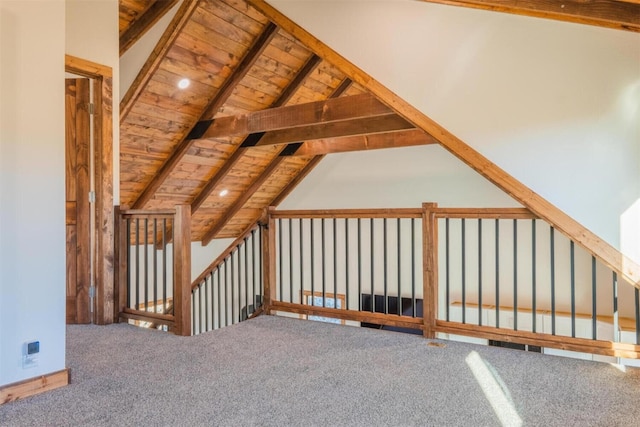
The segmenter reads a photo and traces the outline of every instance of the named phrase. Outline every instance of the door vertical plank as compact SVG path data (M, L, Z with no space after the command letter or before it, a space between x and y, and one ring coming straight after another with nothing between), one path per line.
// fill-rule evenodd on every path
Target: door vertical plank
M90 122L89 105L90 101L89 84L89 79L76 79L76 110L75 125L76 147L76 170L75 168L77 190L76 194L77 202L77 227L76 231L77 241L76 299L77 323L91 323L89 289L91 285L90 274L91 241L90 206L89 200L90 182Z

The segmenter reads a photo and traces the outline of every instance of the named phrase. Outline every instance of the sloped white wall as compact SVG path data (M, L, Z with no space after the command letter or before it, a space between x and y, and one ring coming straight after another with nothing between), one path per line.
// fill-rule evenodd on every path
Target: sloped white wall
M640 262L637 232L640 221L640 209L631 209L640 197L640 34L555 21L404 0L359 1L309 0L304 1L268 0L273 5L310 32L528 186L613 245ZM307 190L312 187L317 195L327 191L321 186L328 179L319 175L336 167L369 173L369 164L360 155L339 160L327 159L287 201L288 206L306 207L310 199ZM349 204L354 181L333 182L332 205ZM402 173L404 160L396 158L386 166L385 177L394 181L394 174ZM360 199L376 198L380 193L379 186L359 187Z
M0 386L60 370L65 367L65 220L64 161L65 144L64 121L64 90L65 2L60 0L22 1L2 0L0 4L0 48L1 52L0 77L0 350ZM27 369L22 369L22 351L24 343L33 340L40 340L39 366Z

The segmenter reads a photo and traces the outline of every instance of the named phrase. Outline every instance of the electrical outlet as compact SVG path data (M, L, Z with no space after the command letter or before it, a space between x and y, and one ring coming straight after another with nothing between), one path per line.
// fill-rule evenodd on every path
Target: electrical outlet
M32 341L24 344L23 349L23 354L22 363L23 369L27 369L32 368L38 366L38 358L40 350L40 341Z

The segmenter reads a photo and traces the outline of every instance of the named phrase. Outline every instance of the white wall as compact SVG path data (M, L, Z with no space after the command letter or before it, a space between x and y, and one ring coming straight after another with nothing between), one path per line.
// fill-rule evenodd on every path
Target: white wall
M114 204L119 204L119 115L119 53L118 0L66 0L66 49L65 53L104 65L112 68L113 78L113 142Z
M403 98L428 115L518 179L613 245L639 261L637 237L622 247L620 239L638 229L639 216L629 214L622 229L621 218L640 197L640 34L555 21L404 0L358 1L309 0L305 1L269 0L274 6ZM358 163L351 163L351 168L362 171L368 167L358 158ZM378 188L371 186L361 189L376 198Z
M21 1L1 0L0 5L0 47L2 60L0 67L0 340L0 386L60 370L65 367L65 270L64 103L65 3L61 0ZM32 340L40 340L39 366L23 370L21 360L23 343Z

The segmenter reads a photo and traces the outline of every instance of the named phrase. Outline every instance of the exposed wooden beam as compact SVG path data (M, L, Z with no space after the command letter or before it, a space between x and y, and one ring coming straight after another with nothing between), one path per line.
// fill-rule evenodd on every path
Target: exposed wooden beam
M174 43L180 33L193 14L199 4L199 0L184 0L181 6L158 42L148 59L120 103L120 122L122 123L145 88L147 84Z
M244 140L236 149L230 157L206 184L195 198L191 204L192 214L196 212L217 186L233 167L248 148L247 143L251 136L247 136ZM273 102L272 107L279 107L285 104L289 100L304 81L317 67L322 60L316 55L312 55L295 77L287 86L277 99Z
M233 72L225 82L216 95L205 109L199 120L193 127L190 133L178 144L162 166L142 192L136 201L132 204L132 209L140 209L150 200L179 163L192 145L194 140L194 129L198 134L207 129L210 123L205 122L212 114L220 108L232 93L233 89L245 76L258 58L275 35L277 28L275 24L269 22Z
M590 253L614 271L623 279L640 289L640 265L630 259L558 208L507 173L433 120L401 98L281 13L263 0L246 0L254 7L300 41L312 51L332 64L355 82L361 85L372 93L409 121L433 136L450 152L502 190L560 231L581 245Z
M232 74L225 82L209 104L201 116L200 120L207 120L212 118L231 95L234 89L246 75L272 39L276 34L278 27L270 21L265 27L260 35L254 42L249 50L245 55Z
M355 151L360 151L389 148L394 148L433 144L439 143L437 140L420 129L410 129L410 130L387 133L328 139L323 139L312 141L305 141L295 154L297 156L322 155L333 153L337 153Z
M636 32L640 32L640 3L636 0L565 0L561 1L555 0L532 0L526 1L516 0L421 0L425 2L445 4L529 16L552 19L562 21L591 25Z
M320 124L354 119L358 118L388 115L392 113L391 109L369 94L357 95L276 108L267 109L234 116L222 117L213 121L208 130L202 135L201 139L243 135L260 132L266 132L296 127Z
M263 136L257 144L258 146L283 144L301 141L306 141L320 139L393 132L394 131L400 131L414 128L414 126L405 119L394 113L380 116L361 118L351 120L327 123L322 123L317 125L285 129L269 132Z
M121 56L132 46L163 16L179 1L177 0L155 0L144 12L141 16L136 19L119 38L119 51Z
M276 207L296 188L299 183L303 181L306 176L320 163L325 156L323 155L315 155L307 164L287 185L276 197L271 203L271 206ZM330 96L330 98L338 98L349 89L353 83L351 79L345 78L337 88L333 92Z
M202 236L202 244L207 245L224 227L227 223L244 205L253 195L266 181L286 157L278 155L269 164L263 171L243 193L241 197L235 200L233 204L215 224Z

